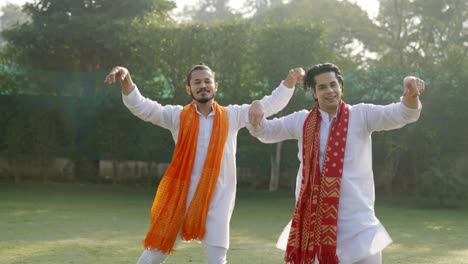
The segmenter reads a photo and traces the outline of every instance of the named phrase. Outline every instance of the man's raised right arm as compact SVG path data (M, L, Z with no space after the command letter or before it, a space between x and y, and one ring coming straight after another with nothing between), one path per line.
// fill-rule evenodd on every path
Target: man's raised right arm
M164 106L153 100L143 97L140 93L137 87L133 82L129 71L123 67L117 66L112 69L110 73L106 77L104 82L108 84L114 84L118 80L121 82L122 94L124 104L129 110L133 114L143 120L168 129L173 129L178 126L178 117L182 107L169 105Z
M129 72L126 68L119 66L115 66L106 77L104 81L105 83L109 84L113 84L118 80L120 81L122 89L122 93L125 95L129 95L134 89L135 85L132 80L131 76Z

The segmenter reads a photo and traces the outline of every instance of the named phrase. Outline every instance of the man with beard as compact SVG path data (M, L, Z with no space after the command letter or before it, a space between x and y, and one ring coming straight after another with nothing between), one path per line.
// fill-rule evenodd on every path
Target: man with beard
M175 105L163 105L142 96L133 82L127 69L123 67L114 67L105 79L105 83L112 84L118 79L121 83L124 104L134 115L146 121L170 130L176 144L172 160L158 187L151 210L151 217L149 230L144 241L144 251L138 260L138 264L154 264L163 262L181 240L188 241L195 240L202 241L209 264L226 264L226 256L229 245L229 224L234 206L236 190L236 166L235 157L238 131L249 122L248 114L250 105L230 105L222 108L214 99L219 86L215 81L215 74L207 65L196 65L188 72L186 91L193 99L191 103L185 106ZM299 68L290 70L286 79L271 94L260 100L265 106L265 115L270 116L282 110L287 104L292 96L295 84L303 79L304 71Z
M304 110L279 118L258 123L258 119L262 117L262 102L253 102L249 116L253 121L247 127L252 135L258 137L263 143L274 143L293 138L298 141L298 156L300 164L296 182L296 207L291 221L280 236L277 246L286 251L285 262L293 264L319 263L324 264L381 264L381 251L393 241L375 215L374 208L374 185L372 167L372 155L371 134L375 131L398 129L409 123L414 122L419 118L421 107L419 96L424 90L424 81L413 76L406 77L403 82L404 89L400 102L387 105L360 104L348 105L342 99L344 87L344 80L338 67L330 63L314 65L307 72L304 78L304 90L311 89L316 104L311 111Z

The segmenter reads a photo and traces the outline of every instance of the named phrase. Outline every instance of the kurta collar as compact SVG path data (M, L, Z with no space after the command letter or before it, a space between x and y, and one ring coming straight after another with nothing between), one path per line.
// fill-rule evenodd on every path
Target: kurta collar
M336 114L331 117L331 118L330 120L330 115L326 112L322 110L319 107L319 111L321 115L322 119L322 121L324 121L328 123L329 123L334 119L336 118Z
M210 117L215 115L215 112L212 105L211 110L211 111L207 117ZM200 112L199 112L197 104L192 104L195 106L196 110L196 111L199 115L203 116L204 115Z

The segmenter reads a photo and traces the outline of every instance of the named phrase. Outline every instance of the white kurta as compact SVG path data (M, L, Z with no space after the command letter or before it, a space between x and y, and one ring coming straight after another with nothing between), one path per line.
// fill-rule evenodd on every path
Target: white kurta
M420 116L421 104L418 109L410 109L400 102L384 106L367 104L361 104L350 106L349 122L339 206L338 216L337 253L341 263L352 263L379 252L389 245L392 241L385 229L375 215L374 208L375 197L372 164L372 151L371 134L375 131L397 129L408 123L415 122ZM303 127L309 111L303 110L278 119L265 120L261 126L255 130L249 125L247 126L251 134L259 138L262 142L271 143L282 141L288 139L297 139L298 143L300 165L296 182L296 202L300 192L302 176L302 159ZM321 111L322 121L320 129L320 148L319 152L320 164L322 164L331 123L326 112ZM278 240L277 247L285 250L291 222L289 223Z
M236 190L236 155L237 137L238 131L248 123L248 116L249 104L243 105L230 105L226 107L229 125L228 135L224 150L224 154L217 183L213 194L208 212L206 223L206 230L204 242L209 245L229 248L229 230L230 220L234 206ZM123 95L123 101L125 105L133 114L142 119L169 130L172 134L173 140L177 143L179 129L180 113L184 106L176 105L162 105L155 101L146 98L142 96L136 87L128 96ZM200 117L199 131L194 165L192 171L188 197L187 200L187 208L195 193L207 153L209 143L213 125L214 110L206 117L197 111ZM265 109L265 115L270 116L280 111L286 106L293 94L294 89L289 89L281 83L279 87L274 90L270 96L266 96L261 99Z

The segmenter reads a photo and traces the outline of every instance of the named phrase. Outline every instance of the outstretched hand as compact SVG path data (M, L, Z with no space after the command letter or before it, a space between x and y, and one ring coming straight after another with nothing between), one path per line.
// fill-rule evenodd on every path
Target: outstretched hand
M129 73L129 72L126 68L118 66L115 66L106 77L104 81L104 82L108 84L112 84L116 82L116 78L117 79L122 82L125 81L126 78L130 76Z
M113 84L118 80L120 81L122 88L122 92L126 95L130 94L130 93L134 88L134 84L131 78L129 71L125 68L120 66L115 66L105 78L104 82L108 84Z
M303 68L299 67L290 70L286 79L284 82L284 85L289 88L294 88L297 82L298 83L302 83L305 75L305 72Z
M404 78L403 84L404 88L403 93L404 98L406 96L413 98L419 97L422 92L423 92L425 88L425 84L423 80L413 76L408 76Z
M261 124L263 120L264 116L264 111L262 102L258 100L254 100L256 101L253 101L250 107L248 114L249 119L249 123L254 127L254 129L258 128Z

